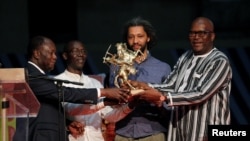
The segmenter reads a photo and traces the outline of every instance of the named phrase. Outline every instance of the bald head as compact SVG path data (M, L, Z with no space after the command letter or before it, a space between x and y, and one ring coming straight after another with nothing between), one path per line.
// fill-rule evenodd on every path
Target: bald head
M192 46L193 51L195 55L202 55L207 53L213 49L213 42L215 38L214 27L213 22L209 19L205 17L199 17L195 19L194 19L191 25L190 31L189 34L189 39Z
M205 30L209 31L214 32L214 26L213 22L209 19L205 17L199 17L195 19L194 19L191 26L192 27L196 25L204 25L205 26Z

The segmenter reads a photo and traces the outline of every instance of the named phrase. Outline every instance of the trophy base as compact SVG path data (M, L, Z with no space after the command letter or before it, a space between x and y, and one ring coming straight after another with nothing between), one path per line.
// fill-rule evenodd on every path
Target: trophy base
M130 91L130 93L133 97L134 96L144 91L143 89L134 89Z

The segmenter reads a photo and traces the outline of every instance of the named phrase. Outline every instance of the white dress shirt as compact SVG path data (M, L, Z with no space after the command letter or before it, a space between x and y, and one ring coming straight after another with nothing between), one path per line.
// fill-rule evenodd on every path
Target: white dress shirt
M88 104L78 104L65 102L64 105L65 112L68 119L81 122L85 124L84 133L84 134L76 139L71 135L69 135L69 140L72 141L104 141L104 139L102 133L102 119L104 119L109 122L116 122L124 117L129 113L132 111L126 104L114 107L108 106L104 106L103 99L104 98L100 98L98 104L94 105ZM55 78L60 79L77 82L83 83L85 85L76 85L68 83L63 85L67 87L84 88L103 88L103 86L99 81L84 74L80 75L65 70L64 72L55 77Z

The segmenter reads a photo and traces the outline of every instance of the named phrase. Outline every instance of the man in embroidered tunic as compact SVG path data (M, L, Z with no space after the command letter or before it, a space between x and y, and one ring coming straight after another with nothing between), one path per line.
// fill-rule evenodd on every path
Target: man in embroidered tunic
M193 49L184 53L178 60L173 70L163 84L147 84L140 82L130 82L134 87L143 86L146 90L141 94L140 98L149 101L157 103L162 102L166 102L168 106L172 107L171 120L168 133L168 141L207 141L208 125L226 125L230 124L230 110L229 99L231 88L232 70L227 56L216 48L213 43L214 39L215 39L214 26L211 20L205 17L198 17L192 22L189 34L189 38L192 48Z

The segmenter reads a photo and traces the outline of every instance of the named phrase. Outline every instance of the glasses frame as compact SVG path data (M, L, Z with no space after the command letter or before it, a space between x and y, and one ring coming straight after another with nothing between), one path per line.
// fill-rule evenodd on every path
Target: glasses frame
M87 51L85 50L72 50L68 52L71 54L74 55L87 55Z
M212 31L189 31L189 37L196 37L194 36L198 35L198 37L202 37L206 36L211 33L215 33Z

